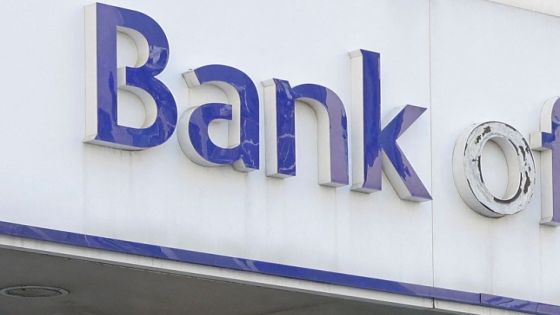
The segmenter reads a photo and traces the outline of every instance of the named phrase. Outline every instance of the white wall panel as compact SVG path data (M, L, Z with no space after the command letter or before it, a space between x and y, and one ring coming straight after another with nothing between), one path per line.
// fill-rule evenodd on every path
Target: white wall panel
M5 23L18 25L17 33L5 27L0 33L11 49L0 50L0 59L9 61L4 66L11 79L4 82L5 114L0 117L4 132L1 138L5 148L2 159L0 189L0 220L172 247L423 284L432 285L431 220L431 203L413 203L400 200L387 181L382 192L370 195L319 186L317 182L315 117L303 107L297 110L298 176L283 180L267 178L263 169L249 174L237 172L230 168L204 168L193 163L182 154L175 136L162 146L139 152L128 152L81 143L84 130L84 53L83 6L88 2L62 1L54 3L10 1L0 4ZM408 103L429 107L428 1L358 1L342 5L338 2L310 1L251 1L240 2L214 1L116 1L112 4L143 12L154 18L166 32L171 48L170 62L159 78L172 90L181 113L189 107L210 101L226 101L216 89L189 90L181 77L181 72L208 64L219 63L236 67L248 73L256 84L274 77L290 80L291 84L322 83L337 92L350 111L350 50L361 48L382 53L383 114ZM401 144L426 185L430 188L430 116L426 114L402 137ZM120 62L129 62L136 57L130 41L121 40ZM130 103L124 110L132 115L129 121L142 121L142 114ZM123 101L133 102L134 98L121 94Z
M434 234L434 267L435 285L470 291L478 291L553 303L560 302L558 286L560 279L550 265L560 261L560 229L540 225L540 181L537 177L537 190L529 208L515 215L499 219L489 219L474 212L463 203L454 186L451 165L454 142L463 129L473 123L494 120L503 121L515 127L528 138L530 133L538 130L541 108L546 100L560 94L560 82L555 74L560 67L560 45L554 39L560 35L560 22L557 18L483 1L455 1L433 0L431 4L432 100L433 163L444 168L433 180ZM538 175L540 178L540 153L534 152Z

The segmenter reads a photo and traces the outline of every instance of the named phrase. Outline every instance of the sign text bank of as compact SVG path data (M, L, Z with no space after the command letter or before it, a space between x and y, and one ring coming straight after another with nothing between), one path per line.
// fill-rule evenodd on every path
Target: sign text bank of
M87 77L86 142L128 150L139 150L155 147L167 141L176 130L181 149L188 158L199 165L207 167L229 165L244 173L261 168L259 125L265 122L266 175L283 178L296 176L295 105L299 102L309 106L315 111L318 127L318 154L319 184L334 187L349 185L356 192L370 193L380 190L384 172L400 198L416 202L431 200L430 193L414 169L414 163L398 145L397 140L427 109L416 105L406 105L382 126L381 99L380 53L361 49L350 53L351 65L352 100L351 104L352 130L348 128L347 108L334 91L324 86L310 83L294 86L284 79L273 79L263 82L265 118L259 116L260 101L256 85L246 73L231 66L215 64L201 66L182 75L189 87L213 84L228 96L228 103L208 103L190 109L179 115L173 94L157 76L164 70L170 57L169 42L162 28L151 17L136 11L97 3L86 7L86 47ZM542 224L560 225L560 176L553 176L560 173L560 97L545 103L541 119L541 131L531 135L531 148L522 134L513 127L499 120L470 125L457 140L453 154L453 174L456 187L466 204L482 215L497 218L514 214L525 209L532 199L536 178L532 149L545 151L541 154ZM494 196L485 184L481 168L481 152L488 141L496 143L505 155L509 171L508 186L504 196ZM141 128L119 125L117 117L118 89L125 89L139 96L146 106L146 123ZM140 63L137 67L117 68L117 31L130 36L137 46ZM215 120L229 120L228 147L223 147L212 142L208 126ZM349 135L352 143L352 153L348 149ZM348 168L352 157L352 175Z

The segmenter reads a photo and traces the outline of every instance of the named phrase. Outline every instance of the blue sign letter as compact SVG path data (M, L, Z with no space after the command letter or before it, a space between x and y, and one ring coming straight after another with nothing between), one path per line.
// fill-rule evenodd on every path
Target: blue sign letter
M531 144L534 149L542 151L541 156L541 180L542 208L541 223L549 225L560 225L560 98L555 98L548 101L543 108L541 115L541 131L532 135L531 140Z
M249 171L259 169L259 99L255 85L247 75L238 69L223 65L207 65L182 74L189 87L193 87L205 84L212 84L223 90L227 95L230 103L235 104L235 108L228 104L216 103L205 104L189 110L182 115L179 125L178 138L183 152L194 162L203 166L232 165L239 171ZM229 148L220 148L211 141L208 131L208 126L210 122L217 119L232 120L229 130ZM238 115L234 115L234 111L238 111Z
M163 143L173 134L177 119L177 108L172 94L164 84L155 78L166 66L169 56L169 47L167 39L162 29L153 19L142 13L117 7L97 3L86 7L86 43L87 75L86 142L126 149L143 149L156 146ZM146 106L151 105L155 110L147 111L145 125L141 128L135 128L118 125L117 116L117 96L118 88L126 89L136 94L142 99ZM134 39L138 48L139 61L145 63L136 67L117 68L117 31L125 33Z
M352 71L353 114L353 190L370 193L381 189L382 173L383 169L392 185L402 199L417 201L431 200L431 196L402 151L396 142L400 135L427 109L411 105L406 106L389 122L385 128L381 129L381 101L380 78L380 57L379 53L363 50L351 52Z
M315 84L304 84L291 88L288 81L275 79L264 83L266 103L265 113L268 113L266 122L267 138L266 154L267 158L267 175L278 177L294 176L296 172L295 131L295 102L300 100L314 109L318 123L318 143L319 181L320 185L340 186L349 184L348 163L348 147L347 118L344 106L341 100L331 89Z

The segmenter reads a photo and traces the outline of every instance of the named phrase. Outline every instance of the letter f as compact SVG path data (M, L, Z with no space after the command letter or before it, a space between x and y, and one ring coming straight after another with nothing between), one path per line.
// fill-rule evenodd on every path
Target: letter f
M545 103L541 115L541 131L531 135L531 145L534 150L542 151L541 157L542 199L542 211L541 224L554 225L560 225L560 175L560 143L560 98L553 98Z

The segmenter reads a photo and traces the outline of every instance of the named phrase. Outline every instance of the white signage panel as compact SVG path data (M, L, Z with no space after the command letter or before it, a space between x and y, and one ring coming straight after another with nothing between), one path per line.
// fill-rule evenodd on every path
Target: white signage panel
M0 233L163 258L455 302L548 314L558 311L560 286L560 238L554 206L554 131L554 114L541 114L544 102L560 94L555 77L560 47L554 41L560 34L560 19L482 1L353 1L345 4L313 1L286 3L251 1L242 4L223 1L192 3L119 1L106 4L66 1L49 4L37 3L31 11L23 1L2 5L1 15L7 22L19 25L18 33L4 28L0 34L13 49L0 50L9 78L4 81L3 152L0 162Z

